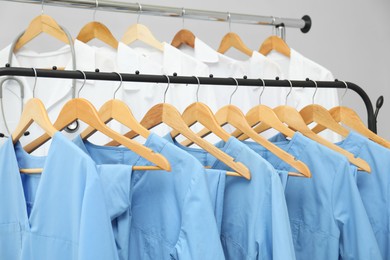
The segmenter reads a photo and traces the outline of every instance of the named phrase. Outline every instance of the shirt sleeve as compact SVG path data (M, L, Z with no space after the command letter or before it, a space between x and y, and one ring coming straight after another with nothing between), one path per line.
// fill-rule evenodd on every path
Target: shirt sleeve
M192 180L191 185L185 197L184 205L182 213L182 223L178 241L175 248L175 254L174 259L200 259L204 260L208 259L212 260L225 259L221 243L216 221L211 204L209 192L205 176L205 170L199 165L195 171L197 171Z
M91 164L86 167L86 181L81 211L80 226L79 240L78 255L78 259L113 260L117 260L118 258L114 237L109 214L106 205L104 194L98 174L95 166Z
M355 167L350 167L347 162L346 162L335 175L333 186L332 201L334 217L335 221L339 228L340 232L340 250L339 254L342 259L381 259L380 252L369 220L354 179L357 168Z
M272 176L272 242L272 256L266 257L266 259L283 260L291 259L295 259L295 254L291 230L289 217L285 198L284 191L281 181L276 171Z

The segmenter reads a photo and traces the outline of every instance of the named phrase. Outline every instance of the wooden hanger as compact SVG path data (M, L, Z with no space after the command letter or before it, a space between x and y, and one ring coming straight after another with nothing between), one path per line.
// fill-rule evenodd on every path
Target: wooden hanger
M196 47L195 46L195 40L196 38L194 34L190 31L186 29L181 29L183 30L178 31L174 37L171 43L171 45L177 48L178 48L183 44L184 44L192 48Z
M25 105L18 125L15 130L12 134L12 138L14 145L20 139L33 122L39 125L45 132L48 136L53 137L56 132L58 131L53 125L50 121L49 116L48 118L47 112L41 100L35 98L31 98Z
M97 111L89 101L81 98L76 98L67 102L62 109L54 125L55 128L61 130L70 124L77 120L80 120L109 137L117 141L122 145L133 151L149 161L157 165L157 167L143 166L133 166L133 170L162 170L170 171L171 168L169 163L165 157L160 154L156 154L149 148L123 136L108 127L101 120ZM27 152L34 150L46 142L51 137L47 135L43 135L25 147Z
M15 130L12 134L12 140L14 144L15 144L30 126L34 122L42 128L48 136L53 137L57 131L57 130L50 121L49 116L48 118L47 112L41 100L35 98L31 98L25 105L18 125ZM36 169L20 169L20 173L33 174L41 173L44 170L40 168Z
M233 158L205 140L196 135L191 129L187 126L182 117L175 107L169 104L165 103L161 103L154 106L148 111L144 117L140 122L145 128L150 129L163 123L164 123L184 136L212 155L238 173L227 172L228 175L239 176L245 177L246 179L250 179L250 172L247 167L243 164L239 162L235 162L234 158ZM139 135L134 131L130 131L124 135L129 138L134 138ZM115 146L119 145L118 142L112 141L106 145ZM167 91L169 87L169 77L167 75L168 84ZM165 95L164 97L164 102L165 102Z
M202 124L207 129L216 135L224 141L227 142L231 136L231 135L224 130L219 124L210 108L206 105L204 103L198 102L198 93L200 86L200 81L198 77L195 77L198 83L197 96L197 101L186 108L184 112L182 113L182 117L187 126L190 127L198 122ZM180 133L175 130L171 130L171 138L176 138ZM193 143L189 141L191 145ZM190 145L185 145L188 146Z
M137 23L128 28L121 41L125 44L128 45L138 40L141 41L150 46L161 51L164 51L164 45L154 37L150 30L144 25L140 24Z
M113 99L108 101L100 108L99 112L99 116L102 121L106 124L113 120L115 120L127 127L138 133L144 138L148 138L150 134L150 131L141 125L135 118L132 113L130 109L125 103L117 99ZM82 139L87 139L94 134L97 130L90 126L85 130L81 134Z
M286 136L290 138L292 138L295 133L295 132L282 123L272 109L264 105L258 105L248 111L246 115L246 119L249 125L254 126L260 123L262 123L266 124ZM233 135L238 137L239 140L245 140L249 138L245 135L239 135L243 132L234 132Z
M118 88L115 90L113 99L108 101L100 108L99 113L100 118L105 124L109 123L113 119L136 132L143 137L147 139L150 135L150 131L144 127L136 120L131 111L129 107L123 102L119 100L115 99L116 93L121 87L123 83L123 79L121 74L117 73L120 78L121 82ZM87 139L96 132L96 129L90 126L80 134L82 139Z
M343 127L336 121L334 119L328 110L321 106L316 104L312 104L305 107L299 112L307 126L308 125L314 122L325 127L327 129L329 129L345 138L349 135L349 130Z
M230 32L223 37L223 38L218 49L218 52L222 54L226 53L232 47L245 54L251 57L253 53L253 50L252 50L246 46L242 40L236 33Z
M94 39L98 39L115 49L117 49L119 44L117 39L116 39L108 28L103 24L99 22L95 21L94 21L85 25L80 31L77 37L77 40L86 43Z
M246 115L246 119L248 123L252 128L262 122L270 126L274 129L281 133L285 136L292 138L295 132L289 128L284 124L279 119L275 113L270 107L263 105L259 104L248 111ZM231 134L240 140L243 141L249 138L249 137L238 130L236 130ZM265 89L265 81L261 78L263 89L260 95L259 99L259 103L261 103L261 97Z
M231 135L228 133L220 126L211 110L208 106L203 103L199 102L195 102L186 108L182 115L182 117L187 126L191 127L193 125L198 122L208 129L224 141L227 142ZM174 138L181 134L176 130L171 131L171 137Z
M366 127L365 125L358 115L353 109L343 106L339 106L331 109L329 111L334 120L339 123L342 123L357 132L371 140L387 148L390 148L390 142L379 136ZM311 130L316 133L319 133L328 127L319 124Z
M33 19L23 34L19 39L15 45L14 52L16 52L25 45L32 40L42 33L45 33L67 44L70 44L69 40L66 33L65 33L54 19L48 15L42 14Z
M115 38L111 32L105 25L101 23L96 21L96 12L99 5L99 4L98 0L96 0L96 8L93 15L93 21L85 25L80 31L77 37L78 40L82 42L87 43L92 40L94 39L98 39L115 49L117 49L119 44L117 39Z
M327 109L319 105L315 104L314 103L314 98L318 87L316 81L312 81L316 84L316 89L313 96L313 104L309 105L305 107L299 112L306 125L308 125L314 122L327 128L340 135L345 138L349 135L349 130L343 127L337 122L334 119Z
M288 57L292 56L291 55L291 50L284 40L277 36L270 36L264 41L259 49L259 52L265 56L269 54L272 50L274 50Z

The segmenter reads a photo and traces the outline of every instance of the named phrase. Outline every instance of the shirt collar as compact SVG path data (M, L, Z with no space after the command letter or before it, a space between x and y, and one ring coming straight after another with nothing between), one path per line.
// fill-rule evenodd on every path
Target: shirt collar
M219 62L220 54L205 43L201 40L199 38L195 38L194 52L194 56L196 59L206 63L215 63Z
M365 137L351 130L348 135L345 139L337 143L336 144L342 148L349 151L355 155L356 156L358 156L359 155L362 148L362 147L370 140Z

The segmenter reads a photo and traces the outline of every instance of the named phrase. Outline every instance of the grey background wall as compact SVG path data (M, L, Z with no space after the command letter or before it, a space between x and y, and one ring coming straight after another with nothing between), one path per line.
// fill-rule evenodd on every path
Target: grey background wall
M331 70L336 78L353 82L364 88L374 103L380 95L385 95L385 104L378 117L378 132L382 136L390 140L390 122L388 118L390 110L390 82L388 78L390 70L390 26L390 1L384 0L365 1L361 0L328 1L298 0L293 1L283 0L260 0L254 1L246 0L236 1L232 0L214 1L206 0L190 1L168 0L162 2L155 0L142 0L141 4L151 4L231 12L298 18L306 14L310 15L313 20L313 26L309 34L303 34L297 29L287 29L287 44L306 56ZM24 4L0 1L0 48L7 46L16 36L21 31L26 28L31 19L40 13L40 5ZM87 10L53 7L45 6L44 11L55 18L57 22L65 27L75 36L84 24L92 20L93 11ZM217 48L220 40L228 30L228 25L224 23L193 20L186 19L185 26L210 45ZM149 16L145 15L140 17L140 22L148 26L159 40L170 42L176 31L182 28L182 19ZM97 12L96 18L108 26L116 37L120 39L127 27L136 22L138 15L107 12ZM238 33L249 47L257 49L265 38L271 34L271 27L263 26L232 24L232 30ZM354 92L350 91L346 95L343 104L354 108L365 121L366 114L363 102ZM30 45L35 51L53 50L61 45L57 42L45 36L35 40ZM232 50L229 55L238 56ZM340 91L340 97L344 91Z

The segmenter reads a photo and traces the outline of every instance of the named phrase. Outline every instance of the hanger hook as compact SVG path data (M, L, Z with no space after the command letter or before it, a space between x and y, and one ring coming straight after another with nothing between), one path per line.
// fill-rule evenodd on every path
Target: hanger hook
M96 0L95 3L96 3L94 12L93 13L93 21L96 21L96 13L99 6L99 4L98 0Z
M236 92L238 90L239 84L237 80L238 79L232 78L234 77L229 77L229 78L234 80L236 84L236 87L232 94L231 94L229 102L229 104L230 106L232 102L232 98L233 96Z
M44 12L44 0L42 0L41 3L41 13L43 16Z
M227 20L229 24L229 32L233 31L231 29L231 13L229 12L228 11Z
M116 99L116 95L119 90L122 86L123 82L123 78L121 74L117 72L112 72L118 75L120 79L120 83L116 90L115 89L113 99Z
M262 87L263 85L262 90L259 97L259 104L263 103L261 102L262 98L262 96L264 92L266 86L265 85L265 81L262 79L260 78L258 79L262 81Z
M271 22L272 28L272 34L275 35L276 35L276 19L273 15L272 18L272 24Z
M35 78L33 88L33 98L35 98L35 91L37 83L37 72L35 68L32 68L34 72Z
M197 80L198 86L196 92L196 102L199 102L199 96L198 93L199 95L200 83L200 79L196 76L192 76Z
M287 102L290 95L292 91L292 88L293 86L291 81L287 79L287 81L288 81L290 85L290 89L287 95L286 96L285 101L285 105L287 105Z
M348 84L344 81L340 81L343 82L345 84L346 88L343 94L341 99L340 106L343 104L344 98L349 88L348 89Z
M163 103L167 102L166 101L166 95L168 90L170 86L170 80L169 76L168 76L164 74L164 75L167 79L167 86L164 92L164 96Z
M183 6L181 14L182 18L182 27L184 30L185 26L185 16L184 18L186 11L184 7Z
M80 70L76 70L78 71L83 75L84 79L84 81L82 85L78 91L77 96L78 99L80 97L80 93L81 91L84 87L86 83L86 79L87 80L85 72Z
M137 21L137 25L139 22L142 11L142 6L138 1L137 3L139 7Z
M318 89L318 85L316 81L312 80L310 81L314 82L316 88L314 93L312 97L312 104L316 103L314 102L316 94Z

